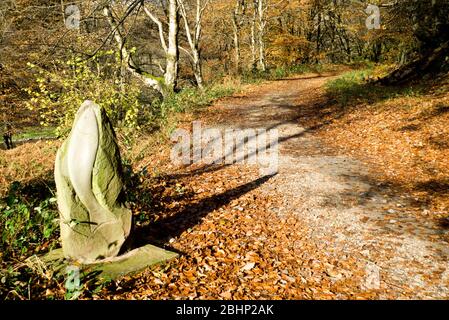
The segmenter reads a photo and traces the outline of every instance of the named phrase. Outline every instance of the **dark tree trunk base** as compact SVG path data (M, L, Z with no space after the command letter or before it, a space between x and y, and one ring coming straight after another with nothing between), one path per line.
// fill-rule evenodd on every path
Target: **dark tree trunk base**
M429 53L405 65L394 71L385 77L378 80L379 83L383 85L399 85L419 78L427 74L434 73L439 73L443 68L445 64L449 64L449 62L445 61L446 58L449 54L449 40L437 48Z

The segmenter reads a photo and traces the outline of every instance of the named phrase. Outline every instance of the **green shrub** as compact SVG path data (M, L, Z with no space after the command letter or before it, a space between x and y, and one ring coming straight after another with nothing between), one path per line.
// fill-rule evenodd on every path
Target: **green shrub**
M345 105L353 102L357 103L363 101L369 103L373 103L379 101L401 96L416 96L420 95L422 90L418 86L406 87L384 86L366 81L375 78L372 76L376 74L376 69L372 66L365 69L347 72L337 79L331 80L326 83L326 90L329 95L342 105Z
M56 207L56 198L49 198L45 200L32 199L28 199L20 194L20 183L13 183L9 194L4 203L0 205L0 224L1 228L0 249L2 253L2 259L6 260L10 258L18 258L34 252L35 249L44 244L49 248L57 243L58 233L58 213Z
M324 70L324 66L320 64L311 65L309 64L296 64L298 65L285 66L281 66L271 69L269 69L265 72L257 70L248 70L242 73L242 79L243 83L259 83L264 80L277 80L285 78L292 76L296 74L302 74L312 72L321 72Z
M122 128L135 128L139 126L137 120L141 106L138 98L140 92L137 87L125 82L120 81L115 75L120 73L120 64L114 57L112 51L100 53L90 60L85 60L75 57L67 61L57 61L56 67L52 70L46 70L30 63L29 67L35 71L36 78L35 85L25 90L31 98L27 104L28 109L38 111L40 118L40 124L44 126L56 126L58 135L65 136L69 132L76 112L84 100L92 100L105 108L114 126Z
M277 79L283 78L287 76L289 74L287 69L283 67L276 67L278 68L274 69L274 78Z
M215 100L222 97L228 96L234 93L235 88L223 85L214 85L202 91L196 88L186 88L177 93L167 96L160 104L160 108L161 112L160 116L163 120L167 119L169 114L174 113L182 113L208 106Z

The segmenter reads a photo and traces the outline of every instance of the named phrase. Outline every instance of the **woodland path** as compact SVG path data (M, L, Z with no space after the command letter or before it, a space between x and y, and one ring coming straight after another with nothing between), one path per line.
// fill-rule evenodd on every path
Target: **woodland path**
M370 165L329 148L317 132L326 129L326 122L311 125L309 120L326 111L325 83L337 75L329 74L310 74L254 86L233 97L224 99L209 108L201 117L203 124L210 127L279 129L279 172L273 176L261 176L256 166L239 164L175 168L171 167L161 190L167 190L167 185L182 186L186 192L174 201L171 197L166 208L156 207L155 212L165 211L165 216L158 217L156 222L141 230L147 241L170 247L180 252L182 256L161 270L149 270L123 285L121 293L127 298L171 299L175 298L206 299L424 299L449 297L448 244L441 239L441 228L429 222L418 221L408 209L409 197L405 194L391 193L388 187L370 177Z
M375 181L371 181L367 165L348 156L337 155L314 135L319 126L309 128L306 124L309 117L326 102L323 92L323 86L333 75L313 74L269 83L256 92L238 100L231 100L217 108L225 112L228 125L238 128L250 128L279 129L279 173L260 187L263 192L282 197L282 206L277 209L278 216L283 220L293 219L302 222L308 231L306 239L337 264L349 259L366 274L361 274L359 290L376 290L381 298L449 298L448 243L438 240L439 228L431 224L424 225L402 210L398 212L397 208L407 208L407 197L390 197ZM334 282L350 276L352 271L325 264L326 274ZM301 243L296 243L296 250L300 251ZM285 232L289 233L288 226Z

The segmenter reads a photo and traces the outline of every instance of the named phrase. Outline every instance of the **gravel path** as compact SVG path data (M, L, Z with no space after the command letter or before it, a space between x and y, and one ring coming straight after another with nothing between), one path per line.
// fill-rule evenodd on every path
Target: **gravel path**
M279 218L286 221L294 219L302 224L307 232L306 237L293 243L303 258L310 258L313 263L320 264L327 272L316 280L333 282L351 279L353 284L350 290L375 294L367 297L386 299L406 299L411 298L426 299L449 298L448 244L439 238L441 230L430 222L424 224L407 211L408 195L390 196L388 188L371 180L367 165L348 156L336 155L317 138L314 129L301 126L314 111L314 106L324 103L323 86L334 75L309 75L301 77L269 83L242 97L226 100L214 109L224 114L220 122L223 126L238 128L251 128L278 129L280 141L279 173L260 187L263 193L281 199L282 205L275 209ZM308 281L313 275L302 266L298 272ZM313 243L314 252L300 251L307 241L307 248ZM340 298L341 294L328 292L331 297ZM319 258L324 256L328 262L323 263ZM286 225L286 234L292 231L287 228L291 223Z

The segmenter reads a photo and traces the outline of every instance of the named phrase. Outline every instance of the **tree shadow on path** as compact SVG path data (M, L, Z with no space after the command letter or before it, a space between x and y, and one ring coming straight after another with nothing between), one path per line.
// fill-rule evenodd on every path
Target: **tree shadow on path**
M132 243L133 248L139 247L148 244L153 244L162 247L166 247L166 243L172 238L176 238L185 231L200 223L204 217L215 210L225 205L247 193L257 188L275 176L275 174L265 176L222 193L213 195L197 202L192 203L188 205L180 211L172 215L147 225L137 227L133 230ZM173 251L170 247L169 249Z

